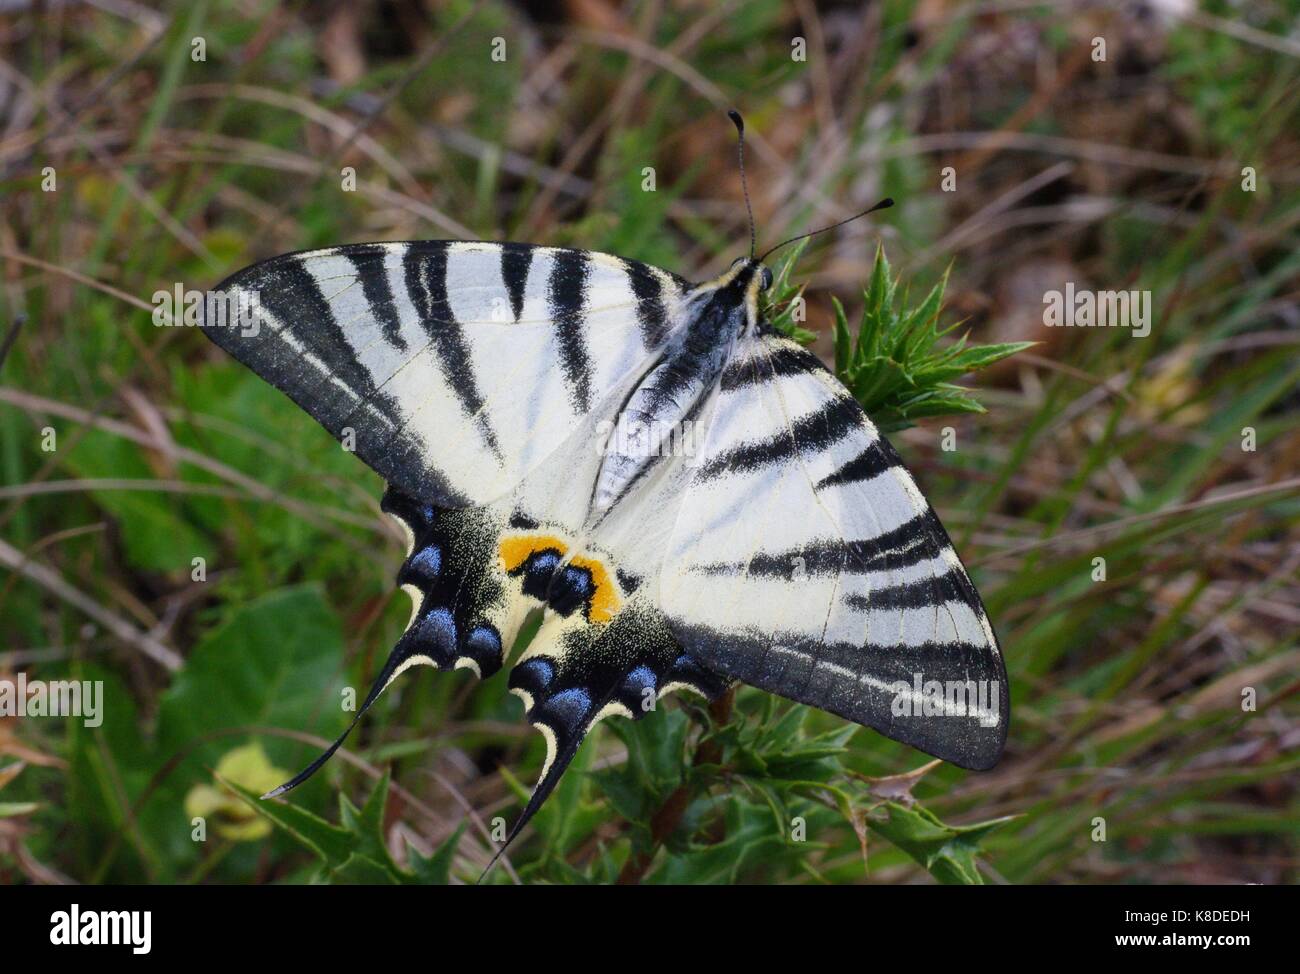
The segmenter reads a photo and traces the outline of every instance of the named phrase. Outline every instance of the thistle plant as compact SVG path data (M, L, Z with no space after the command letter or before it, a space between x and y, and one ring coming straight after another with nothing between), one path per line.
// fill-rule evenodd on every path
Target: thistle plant
M980 370L1034 345L1030 341L971 346L964 334L954 340L948 339L964 322L943 327L939 325L948 272L919 303L911 304L907 287L899 296L899 280L894 277L882 246L876 252L872 274L863 294L863 308L854 338L842 303L833 297L834 371L883 433L910 427L921 418L986 412L970 391L952 381ZM804 288L790 282L791 271L803 249L801 245L782 265L775 279L769 311L773 325L801 344L809 344L816 335L798 325L792 315Z

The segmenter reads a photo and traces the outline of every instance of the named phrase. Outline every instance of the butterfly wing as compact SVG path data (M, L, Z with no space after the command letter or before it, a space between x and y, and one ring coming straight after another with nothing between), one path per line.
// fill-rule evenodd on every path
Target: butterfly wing
M811 353L784 339L761 335L747 339L723 375L710 428L679 514L663 568L661 602L670 626L683 646L711 669L761 688L824 709L964 767L984 770L996 763L1005 742L1009 710L1005 667L986 613L941 524L888 442L879 435L856 401Z
M558 448L580 418L597 409L664 341L684 284L665 271L620 258L583 251L512 244L432 241L344 246L277 257L242 270L216 287L228 306L257 309L253 327L206 327L210 338L298 403L382 476L405 493L444 507L465 507L499 498Z

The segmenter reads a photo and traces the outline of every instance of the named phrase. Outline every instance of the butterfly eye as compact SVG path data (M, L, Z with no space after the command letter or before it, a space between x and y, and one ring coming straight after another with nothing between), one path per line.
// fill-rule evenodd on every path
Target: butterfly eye
M763 267L761 271L760 286L761 290L765 291L771 288L773 283L773 274L769 268Z

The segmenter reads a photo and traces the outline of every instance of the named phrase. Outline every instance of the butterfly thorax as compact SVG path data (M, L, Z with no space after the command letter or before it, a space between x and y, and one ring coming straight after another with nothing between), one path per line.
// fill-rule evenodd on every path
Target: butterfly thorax
M687 424L694 423L730 359L738 338L757 326L758 264L737 262L729 271L714 280L697 285L684 298L678 327L672 330L661 354L639 380L610 428L592 502L592 514L603 514L664 457L675 455L694 441Z

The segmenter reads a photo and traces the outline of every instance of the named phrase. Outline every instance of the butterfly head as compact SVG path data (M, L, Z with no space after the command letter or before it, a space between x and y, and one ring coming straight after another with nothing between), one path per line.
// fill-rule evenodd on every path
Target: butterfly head
M746 289L751 280L757 285L758 291L765 292L770 289L773 283L773 275L771 269L752 257L741 257L732 262L730 273L735 275Z
M773 285L773 274L768 267L753 257L742 257L735 260L725 272L705 287L711 291L713 300L736 316L735 334L749 332L759 324L759 295L768 290Z
M697 322L701 346L706 347L726 347L732 338L749 332L758 327L760 316L760 294L772 286L773 276L769 268L753 257L741 257L734 261L729 268L714 278L696 285L691 294L688 316Z

